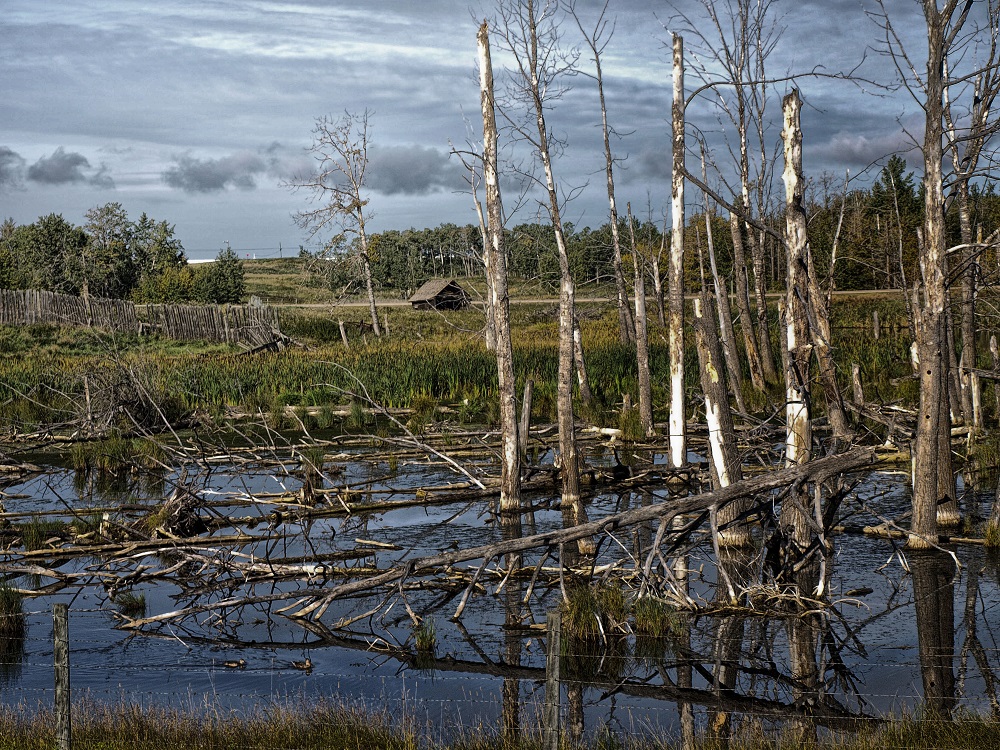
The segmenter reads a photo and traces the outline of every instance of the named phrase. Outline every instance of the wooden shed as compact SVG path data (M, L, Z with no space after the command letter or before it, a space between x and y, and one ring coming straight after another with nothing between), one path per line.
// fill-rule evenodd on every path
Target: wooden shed
M453 310L462 309L468 306L470 299L469 295L454 279L433 279L428 281L422 286L417 291L410 299L413 309L439 309Z

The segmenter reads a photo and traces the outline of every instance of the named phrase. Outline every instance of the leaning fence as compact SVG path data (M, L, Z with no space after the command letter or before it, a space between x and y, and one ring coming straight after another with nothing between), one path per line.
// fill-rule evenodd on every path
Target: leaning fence
M276 308L260 305L195 305L161 304L137 305L129 301L91 297L80 297L41 290L20 290L0 289L0 325L51 324L93 328L129 333L157 334L177 340L202 340L217 343L234 343L253 348L266 345L279 336L278 314Z

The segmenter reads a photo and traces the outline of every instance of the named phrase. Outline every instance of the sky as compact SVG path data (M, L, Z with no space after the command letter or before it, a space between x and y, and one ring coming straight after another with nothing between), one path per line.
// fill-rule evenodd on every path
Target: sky
M242 256L274 257L320 246L331 233L311 236L294 222L295 212L309 209L308 194L287 186L314 168L310 148L316 118L370 110L369 196L373 231L477 222L462 166L450 151L482 140L475 42L478 21L496 14L487 0L156 0L5 0L0 36L0 216L24 225L52 212L82 226L87 209L118 201L133 220L143 213L173 225L190 258L211 258L227 243ZM687 28L678 11L701 27L698 0L610 0L608 14L616 23L602 59L610 121L620 136L614 140L619 206L631 201L635 215L661 222L669 196L670 101L671 97L670 34ZM804 160L807 177L873 174L870 165L903 148L922 126L918 105L905 93L830 78L808 77L797 81L803 97ZM768 67L775 77L818 70L831 74L856 68L866 79L891 82L896 73L877 49L881 33L859 0L774 0L780 33ZM562 144L553 169L567 202L565 217L578 226L599 226L608 219L599 108L593 80L577 74L547 113L549 127ZM707 97L695 98L688 113L689 133L705 132L712 156L726 169L725 138L732 135ZM887 0L900 31L920 57L922 16L915 0ZM534 220L542 195L535 190L508 223ZM577 0L580 17L591 25L604 0ZM780 98L793 84L781 83L772 91L771 113L780 121ZM563 46L580 45L575 26L563 25ZM496 50L493 64L500 79L506 58ZM697 40L685 33L689 55L697 52ZM588 54L580 54L580 69L593 70ZM909 164L919 172L919 157L910 151ZM688 91L701 83L689 72ZM774 146L780 125L767 136Z

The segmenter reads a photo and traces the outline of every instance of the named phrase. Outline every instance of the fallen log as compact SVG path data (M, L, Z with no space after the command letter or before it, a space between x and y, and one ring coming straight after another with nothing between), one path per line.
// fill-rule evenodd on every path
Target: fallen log
M657 519L667 523L677 516L701 512L713 506L721 507L737 499L765 493L800 482L817 482L874 464L876 454L875 448L856 448L848 452L826 457L785 469L780 469L739 482L719 490L690 497L676 498L626 511L573 527L407 560L376 575L330 587L243 597L234 597L130 621L124 627L136 629L218 609L294 599L310 601L288 617L306 618L318 611L322 613L335 599L393 584L417 573L432 571L462 562L482 560L542 547L552 547Z

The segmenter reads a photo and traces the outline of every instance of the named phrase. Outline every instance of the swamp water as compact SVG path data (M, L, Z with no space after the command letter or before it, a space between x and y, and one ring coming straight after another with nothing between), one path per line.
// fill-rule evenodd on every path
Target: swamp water
M0 638L0 700L8 706L52 703L51 604L69 603L73 691L102 701L165 705L197 711L252 711L274 703L331 699L426 726L429 737L448 737L455 729L537 730L545 684L545 621L575 577L559 561L614 587L639 588L657 523L617 530L598 539L596 557L579 558L573 546L519 554L520 571L511 575L508 556L463 562L330 601L304 619L287 617L318 601L326 589L410 559L563 528L566 521L551 490L529 495L534 510L514 529L496 523L485 499L430 490L434 504L387 506L425 489L462 481L445 464L365 450L326 456L326 492L303 503L297 462L221 462L193 477L170 475L161 483L99 483L33 457L45 472L4 486L6 513L13 523L30 523L27 514L124 526L179 480L203 502L202 519L238 518L176 552L168 540L148 548L122 548L114 557L50 552L30 557L6 540L0 570L16 588L44 593L24 599L27 627L23 638ZM562 709L570 734L681 735L683 720L723 733L749 717L769 727L797 721L835 731L928 705L947 713L959 707L985 715L998 709L994 670L1000 662L1000 564L980 546L959 545L950 552L904 556L898 541L841 533L825 565L825 602L791 616L777 589L764 588L731 615L673 614L669 636L657 638L607 632L587 641L562 636ZM721 596L711 543L693 533L683 548L665 539L646 588L667 600L707 607ZM903 517L910 504L901 475L875 472L865 476L842 503L841 519L854 527ZM660 486L598 493L586 501L589 519L670 498L670 490ZM723 582L758 579L760 555L725 554ZM133 620L187 609L187 614L129 629L120 613L128 594L145 597L145 612L127 612ZM970 495L962 513L983 515L991 498ZM375 500L383 507L337 516L334 512ZM248 536L235 541L234 526Z

